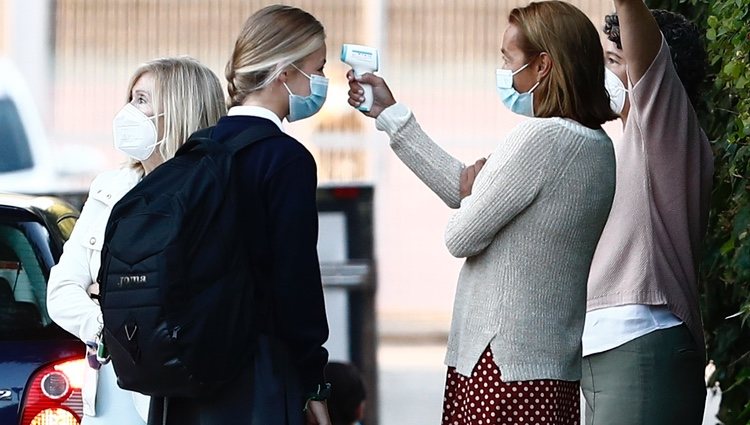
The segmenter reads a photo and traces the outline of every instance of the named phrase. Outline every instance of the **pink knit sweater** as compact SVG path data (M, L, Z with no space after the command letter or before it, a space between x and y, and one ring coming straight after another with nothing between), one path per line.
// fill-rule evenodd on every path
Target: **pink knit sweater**
M616 190L611 212L595 253L589 278L587 310L630 304L665 305L688 326L701 349L704 345L698 299L697 269L702 239L706 230L713 170L713 158L710 145L698 122L696 114L673 66L668 45L662 40L661 50L643 77L630 87L631 108L622 139L614 143L617 166Z

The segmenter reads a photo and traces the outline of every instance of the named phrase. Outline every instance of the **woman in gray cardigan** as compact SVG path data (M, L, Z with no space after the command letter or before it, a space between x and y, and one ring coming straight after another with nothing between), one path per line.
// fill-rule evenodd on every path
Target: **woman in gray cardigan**
M350 72L349 103L356 108L363 100L359 82L373 85L374 103L367 115L376 119L376 127L390 135L391 147L403 162L450 207L458 209L448 223L445 243L453 256L467 258L460 273L446 358L448 368L442 424L518 423L521 416L524 423L573 424L579 420L579 381L581 377L581 337L585 312L587 277L592 257L612 203L615 181L615 161L612 144L600 125L614 117L604 85L604 68L602 50L596 29L582 12L566 2L538 2L512 11L503 40L504 68L497 70L497 88L504 104L514 112L532 117L514 129L486 161L467 167L445 152L424 133L409 109L395 101L384 80L369 73L356 81Z

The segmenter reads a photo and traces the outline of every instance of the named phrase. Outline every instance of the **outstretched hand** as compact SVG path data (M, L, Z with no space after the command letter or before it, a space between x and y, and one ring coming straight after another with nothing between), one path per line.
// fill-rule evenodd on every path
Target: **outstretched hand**
M483 167L486 162L486 158L481 158L475 162L475 163L464 168L461 173L460 180L460 198L463 199L468 196L471 195L474 182L476 178L480 171Z
M371 109L367 112L362 113L369 117L377 118L383 110L396 103L392 93L383 78L377 76L371 73L364 74L358 79L356 79L352 70L347 73L347 78L349 82L348 103L355 108L359 106L364 100L364 91L359 83L372 85L373 101Z

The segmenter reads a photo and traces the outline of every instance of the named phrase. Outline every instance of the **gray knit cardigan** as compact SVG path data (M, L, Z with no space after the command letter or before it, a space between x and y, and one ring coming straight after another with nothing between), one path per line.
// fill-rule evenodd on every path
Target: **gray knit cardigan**
M446 245L452 255L466 259L459 276L445 363L468 377L488 344L505 381L548 379L575 381L581 378L581 339L586 307L586 283L592 258L611 206L615 185L615 158L611 140L603 130L594 130L563 118L530 119L517 126L496 148L477 177L471 195L461 200L459 194L459 179L463 164L446 153L424 133L409 110L399 103L382 112L376 122L377 128L389 134L393 151L417 176L451 208L458 208L446 227Z

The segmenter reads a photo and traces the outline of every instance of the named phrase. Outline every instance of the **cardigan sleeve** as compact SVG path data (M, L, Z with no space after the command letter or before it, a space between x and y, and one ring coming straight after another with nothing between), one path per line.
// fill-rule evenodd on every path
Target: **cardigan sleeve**
M540 140L542 136L535 131L532 125L525 123L520 125L497 147L477 176L472 190L472 194L462 200L460 208L450 219L446 229L445 238L447 248L453 256L461 258L474 256L482 252L492 241L503 227L530 205L538 194L542 175L546 168L544 164L551 145Z
M460 204L460 174L465 166L434 143L421 128L411 112L401 104L396 104L382 111L376 123L378 129L386 131L389 136L392 149L405 165L451 208L458 208Z

